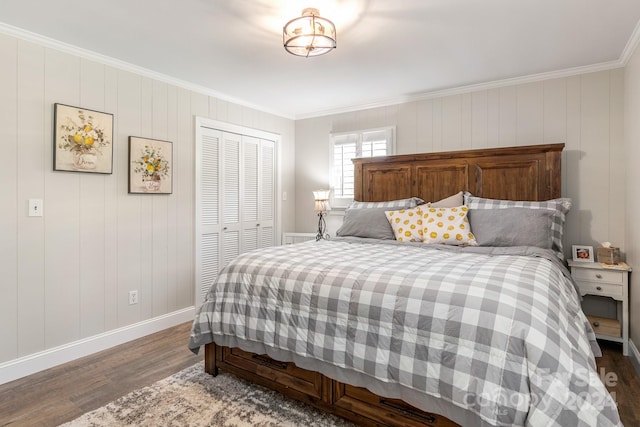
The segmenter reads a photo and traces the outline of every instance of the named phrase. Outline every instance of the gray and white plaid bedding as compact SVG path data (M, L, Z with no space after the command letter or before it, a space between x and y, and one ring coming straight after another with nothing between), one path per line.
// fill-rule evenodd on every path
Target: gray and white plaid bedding
M553 252L531 248L458 248L383 242L370 243L343 240L312 242L268 248L243 254L225 268L210 291L193 324L189 347L194 351L219 337L232 336L325 362L446 401L476 414L480 423L499 426L601 426L620 425L616 405L596 373L593 351L594 335L580 307L577 293Z

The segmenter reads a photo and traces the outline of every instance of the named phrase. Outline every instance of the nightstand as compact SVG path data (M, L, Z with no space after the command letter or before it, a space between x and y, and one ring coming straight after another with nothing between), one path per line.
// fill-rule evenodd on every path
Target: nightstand
M298 243L311 240L315 240L317 233L302 233L284 232L282 235L282 245Z
M611 298L617 302L617 319L599 317L586 315L594 330L597 338L622 343L623 347L623 355L628 356L628 325L629 321L628 276L632 269L627 265L623 263L619 265L609 265L593 262L577 262L569 259L568 263L571 270L571 274L577 284L582 296L589 295Z

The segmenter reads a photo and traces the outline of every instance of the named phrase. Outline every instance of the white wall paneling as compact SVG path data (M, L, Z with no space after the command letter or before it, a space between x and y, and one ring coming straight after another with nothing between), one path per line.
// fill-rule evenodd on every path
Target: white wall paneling
M640 170L638 163L640 156L640 111L640 49L636 48L624 72L624 152L626 169L625 180L621 183L611 183L625 188L627 204L625 221L626 225L627 236L625 245L628 264L636 270L630 275L630 337L632 341L630 348L636 360L636 367L640 366L638 358L638 351L637 347L640 343L640 294L638 290L640 286L640 231L636 223L640 209L640 188L637 184L640 180ZM616 168L622 167L620 163L615 163ZM616 161L619 156L615 156Z
M595 245L600 241L610 240L624 247L625 228L620 216L625 207L624 180L625 168L619 165L612 167L613 159L624 157L622 125L624 90L621 69L594 73L429 99L403 104L394 108L388 107L300 120L296 122L296 177L298 191L297 222L295 231L302 232L314 229L313 205L304 200L309 189L328 185L328 161L324 161L328 130L347 131L367 127L377 127L397 124L397 138L396 145L398 154L562 142L566 144L563 160L563 194L574 199L574 207L568 216L565 239L566 247L576 243ZM330 215L328 222L330 231L334 232L341 222L341 216Z
M18 280L18 232L16 228L18 224L18 218L26 209L26 203L18 198L18 186L10 184L16 181L18 170L17 108L18 102L17 97L18 47L15 40L0 34L0 58L3 58L3 65L0 69L0 134L3 152L3 165L0 169L0 182L7 183L0 186L0 237L0 272L2 283L0 287L0 326L0 360L15 359L18 355ZM42 218L25 218L31 220L28 224L40 228L42 223ZM30 192L27 197L42 197L42 190Z
M148 77L6 35L0 35L0 133L3 150L0 193L0 271L2 278L0 289L0 365L11 369L12 361L25 360L36 354L56 364L62 360L48 351L81 342L173 313L194 307L195 133L194 116L217 119L219 114L237 125L252 125L281 136L282 152L277 159L282 176L277 191L287 191L289 198L277 206L283 219L293 225L295 200L294 169L294 121L234 104ZM57 102L114 114L113 175L53 171L53 104ZM128 195L128 139L131 135L166 140L173 143L173 195ZM27 201L30 197L44 200L44 217L27 217ZM129 290L139 290L139 304L128 305ZM51 366L45 361L38 366Z
M104 331L109 331L115 329L119 326L118 317L118 308L123 301L119 299L118 284L118 235L119 199L122 177L126 172L127 167L121 160L121 149L118 144L114 144L113 161L113 174L115 178L105 180L105 231L104 238L105 258L104 295ZM118 133L119 125L118 105L119 71L110 67L105 67L104 80L105 98L104 111L114 113L114 140L116 134L120 138Z
M616 224L624 224L627 214L626 182L632 182L627 180L627 169L624 165L626 157L624 127L624 69L617 69L610 72L611 77L610 84L609 139L611 146L609 153L609 177L608 182L610 198L607 204L608 214L607 229L602 231L603 235L610 241L626 249L628 241L628 228L619 226Z
M80 229L93 218L81 218L81 206L86 204L80 202L80 186L82 181L95 186L98 194L104 176L73 173L53 172L50 162L45 161L45 213L44 220L46 237L45 244L44 276L45 282L45 348L57 346L79 339L80 321L80 275L83 268L81 261L86 259L81 242ZM44 105L52 105L55 101L73 105L80 105L80 59L71 55L51 50L45 50ZM45 160L52 158L52 116L48 107L43 116L45 125L43 139L39 142L44 145ZM94 223L96 227L100 227L97 218Z
M17 352L19 356L39 351L45 348L45 222L50 208L45 190L45 172L49 166L46 161L44 118L46 112L44 101L44 87L45 49L30 43L18 41L17 46L17 70L16 87L18 98L15 106L17 113L17 129L15 140L18 147L17 158L17 168L15 180L17 186L18 210L16 227L17 235L17 265L6 266L17 269L18 279L18 333ZM34 221L25 215L23 210L24 202L35 194L43 196L45 217Z

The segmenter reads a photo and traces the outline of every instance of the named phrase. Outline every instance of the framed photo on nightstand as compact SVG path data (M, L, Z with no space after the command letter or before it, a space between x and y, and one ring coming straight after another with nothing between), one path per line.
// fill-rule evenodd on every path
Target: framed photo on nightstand
M572 245L572 249L573 261L580 262L594 262L594 251L592 246Z

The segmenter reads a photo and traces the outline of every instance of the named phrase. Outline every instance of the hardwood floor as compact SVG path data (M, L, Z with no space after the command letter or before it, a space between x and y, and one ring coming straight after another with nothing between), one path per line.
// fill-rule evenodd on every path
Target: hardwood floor
M84 413L102 406L134 390L151 384L202 360L204 351L197 356L190 352L187 346L191 324L189 322L104 351L0 386L0 426L55 426L76 418Z
M186 348L191 323L189 322L84 358L0 386L0 426L54 426L71 420L87 412L102 406L131 391L143 387L192 365L203 358L203 350L197 357ZM608 389L615 395L624 426L640 426L640 381L629 359L622 355L620 345L602 342L603 357L597 360L601 378L611 380L614 384Z
M629 358L622 355L622 349L621 344L599 341L604 356L596 359L601 379L605 382L610 393L615 393L614 397L618 405L619 412L623 425L627 427L640 426L640 380ZM611 381L611 385L606 384Z

